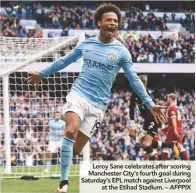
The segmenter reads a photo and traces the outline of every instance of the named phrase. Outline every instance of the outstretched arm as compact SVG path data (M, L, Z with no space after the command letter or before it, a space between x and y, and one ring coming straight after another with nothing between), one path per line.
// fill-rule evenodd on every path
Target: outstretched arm
M50 66L43 70L38 73L30 72L29 74L28 72L29 78L28 78L24 80L28 83L35 84L39 84L39 83L41 80L41 78L46 77L52 74L61 70L77 60L82 57L82 54L81 49L77 48L80 46L77 46L72 52L62 57L56 61Z
M41 78L46 77L52 74L61 70L77 60L82 56L81 52L82 51L78 49L74 49L71 53L68 54L54 62L51 66L45 69L38 73L41 77Z
M150 109L155 105L151 98L148 94L143 84L137 74L133 65L132 61L131 56L127 59L126 61L126 57L122 64L122 67L129 82L133 90L140 98L144 103L148 109Z
M135 93L137 94L144 103L146 106L150 111L154 117L157 123L158 121L162 123L166 122L166 118L164 114L161 110L162 109L167 107L165 107L157 105L153 102L151 98L148 94L143 84L137 75L137 74L133 65L131 56L128 50L127 49L124 53L123 51L123 57L121 61L121 64L126 76L127 77L130 84Z

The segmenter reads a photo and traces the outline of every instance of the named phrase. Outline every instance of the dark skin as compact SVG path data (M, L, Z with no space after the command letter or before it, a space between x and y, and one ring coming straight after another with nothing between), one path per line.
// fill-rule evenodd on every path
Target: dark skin
M115 34L118 29L118 18L116 14L117 13L112 12L108 12L103 14L101 19L97 24L100 30L100 32L99 37L98 37L101 42L105 43L109 43L115 40ZM167 107L156 105L150 109L150 111L154 117L156 122L164 123L166 122L166 118L164 114L161 110L161 109L165 109Z
M80 126L81 122L79 117L77 113L72 112L68 112L64 114L64 119L66 123L66 127L65 131L64 136L75 141L76 141L74 147L74 154L78 154L89 140L89 138L79 131ZM116 14L112 12L108 12L103 14L101 19L98 23L98 27L100 28L99 40L104 43L109 43L115 40L115 34L118 29L118 18ZM157 122L162 122L160 123L166 122L166 119L164 113L160 110L167 107L160 106L158 105L154 105L150 110L154 117ZM30 76L25 81L30 84L39 84L41 80L40 74L32 72L27 74Z
M116 14L112 12L107 12L109 13L104 13L102 16L102 17L101 21L97 22L99 23L97 24L100 30L100 32L99 37L98 37L101 42L105 43L109 43L115 40L115 33L118 29L118 18Z

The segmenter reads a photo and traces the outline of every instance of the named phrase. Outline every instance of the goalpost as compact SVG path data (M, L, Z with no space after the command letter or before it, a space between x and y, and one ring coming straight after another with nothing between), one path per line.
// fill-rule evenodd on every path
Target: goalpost
M79 61L69 66L65 69L50 76L42 80L40 85L34 86L26 84L24 80L27 76L27 71L38 72L48 66L57 59L67 54L81 41L85 39L84 33L82 33L78 36L73 36L54 38L22 38L0 37L0 122L0 173L2 173L4 178L15 178L20 177L23 175L30 175L42 177L47 177L60 174L59 163L59 154L53 155L51 169L49 173L44 173L45 164L48 158L47 148L49 143L48 124L49 120L55 111L61 111L66 96L70 89L72 84L77 77L82 67L82 60ZM83 152L83 159L89 159L89 146L88 144ZM73 165L71 170L70 175L79 175L79 171L78 167Z

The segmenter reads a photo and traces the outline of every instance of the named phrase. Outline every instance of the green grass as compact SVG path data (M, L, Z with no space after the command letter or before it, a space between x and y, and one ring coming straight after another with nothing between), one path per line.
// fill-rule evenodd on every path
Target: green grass
M4 175L0 175L1 178L2 176L2 179L14 179L22 177L20 176L29 175L33 175L35 177L43 178L47 177L47 178L52 176L50 175L60 174L60 167L59 165L55 166L51 166L50 168L50 172L48 173L44 173L45 166L39 166L25 167L27 166L19 167L12 167L11 170L11 174L4 174L3 173L3 169L0 170L0 174L2 174ZM70 176L79 176L79 165L71 165L70 170Z
M12 167L12 173L10 174L2 174L3 168L0 168L0 192L3 193L55 193L57 188L59 184L59 177L52 179L50 177L56 174L60 174L60 167L58 166L51 166L50 171L49 173L44 173L44 167L42 166L36 166L32 167ZM69 182L70 184L69 189L69 193L79 193L79 166L77 165L71 165L70 171ZM25 176L27 175L31 175L35 177L39 177L39 180L28 181L19 179L21 176Z
M3 193L55 193L59 183L59 180L57 179L41 179L33 181L26 181L18 179L14 180L2 180L0 185L1 187L1 188L0 192ZM79 177L69 177L69 181L70 185L69 188L69 193L79 193Z

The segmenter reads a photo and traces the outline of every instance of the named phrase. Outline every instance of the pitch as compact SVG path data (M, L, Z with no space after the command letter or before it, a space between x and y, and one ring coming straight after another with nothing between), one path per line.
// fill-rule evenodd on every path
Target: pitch
M57 179L41 179L33 181L26 181L18 179L16 180L3 180L0 182L1 184L1 193L42 193L54 193L56 192L56 188L59 182L59 180ZM69 178L71 183L70 183L71 185L69 189L69 193L79 193L79 177L78 177L73 176Z

